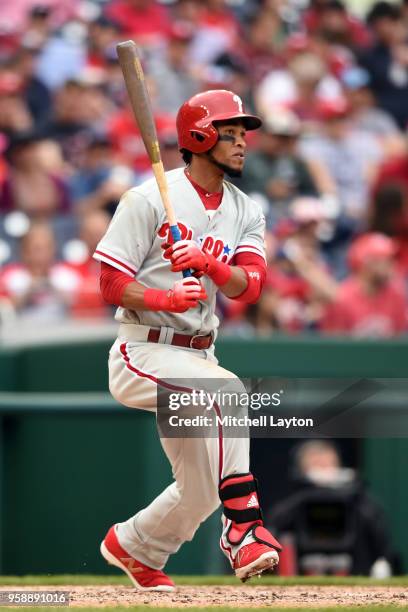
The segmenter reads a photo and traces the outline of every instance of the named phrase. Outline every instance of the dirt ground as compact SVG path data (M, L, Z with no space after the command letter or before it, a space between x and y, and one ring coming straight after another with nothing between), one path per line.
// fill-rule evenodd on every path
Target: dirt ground
M0 590L61 590L70 592L70 606L75 607L91 606L144 605L184 608L195 606L212 606L253 607L274 605L284 607L308 606L313 607L342 606L340 605L354 606L382 604L403 606L408 609L408 589L404 587L396 587L373 586L367 587L351 586L236 586L182 586L174 593L139 592L131 587L105 585L101 586L65 586L33 587L9 586Z

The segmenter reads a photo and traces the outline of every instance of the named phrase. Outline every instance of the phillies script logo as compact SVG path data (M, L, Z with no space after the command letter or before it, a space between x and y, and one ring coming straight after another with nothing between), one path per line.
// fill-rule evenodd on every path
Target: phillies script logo
M158 236L164 240L161 246L162 249L167 249L169 244L170 245L174 243L173 238L169 229L169 223L167 222L162 225L158 231ZM193 235L193 230L182 223L178 222L178 226L180 231L182 240L191 240ZM163 256L166 260L171 258L163 253Z
M213 255L217 259L225 263L229 260L229 256L231 252L231 248L226 244L219 238L214 237L210 235L208 235L202 238L198 238L201 245L201 250L208 253Z
M211 254L216 258L223 262L227 262L231 251L231 248L220 239L209 235L198 238L201 246L201 250ZM160 228L158 232L159 237L166 241L160 246L165 250L169 244L173 244L173 239L169 231L169 223L165 222ZM182 240L192 240L193 236L193 230L179 221L178 225L180 230ZM169 259L169 256L167 256L163 253L164 259Z

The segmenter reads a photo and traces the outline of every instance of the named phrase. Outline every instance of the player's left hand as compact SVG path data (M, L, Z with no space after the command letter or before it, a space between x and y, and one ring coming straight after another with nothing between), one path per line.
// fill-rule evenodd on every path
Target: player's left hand
M199 278L207 272L210 264L208 256L205 252L203 252L195 242L191 240L181 240L170 246L169 246L165 252L166 257L169 257L172 265L171 270L174 272L179 272L188 269L194 270L194 276Z

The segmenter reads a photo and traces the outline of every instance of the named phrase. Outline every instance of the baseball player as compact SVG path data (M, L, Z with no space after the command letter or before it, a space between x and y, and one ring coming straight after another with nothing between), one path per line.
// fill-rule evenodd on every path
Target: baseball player
M156 410L158 385L166 387L166 379L221 379L223 386L241 384L235 375L219 366L214 354L214 343L218 322L215 312L216 291L248 304L258 300L266 274L264 247L264 219L260 208L236 187L223 179L225 174L239 177L244 165L246 131L257 129L261 124L260 118L245 113L241 99L231 91L215 90L195 95L180 107L177 118L179 146L186 167L167 172L169 193L182 235L182 241L172 244L156 181L150 180L124 194L108 229L93 255L101 262L101 290L105 301L118 306L116 318L120 323L118 338L112 346L109 357L109 385L112 396L127 407ZM162 570L168 559L186 540L191 540L199 525L222 503L222 532L220 544L237 576L243 581L278 564L280 545L263 525L255 479L249 470L249 438L224 438L222 427L218 427L217 438L162 438L161 443L171 464L175 481L147 506L126 521L112 526L101 545L102 556L110 563L125 571L135 586L141 590L172 591L176 586ZM182 278L181 272L187 269L194 270L194 277ZM215 413L222 415L223 407L214 404Z

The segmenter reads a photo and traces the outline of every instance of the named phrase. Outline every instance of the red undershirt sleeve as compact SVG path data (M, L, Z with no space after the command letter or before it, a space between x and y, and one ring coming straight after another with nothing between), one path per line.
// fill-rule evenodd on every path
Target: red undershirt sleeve
M245 271L247 278L248 284L245 290L240 294L231 299L250 304L256 302L259 298L266 279L267 269L265 261L261 256L251 252L243 252L233 256L232 265L240 267Z
M129 275L102 261L101 263L100 284L101 293L104 301L111 305L122 306L122 297L125 289L128 284L135 281Z
M248 284L247 288L239 295L231 299L248 303L254 303L259 299L266 277L266 264L262 257L252 253L240 253L235 256L232 261L232 265L241 267L245 272L247 276ZM101 293L105 302L118 306L122 306L122 297L125 289L128 284L134 281L129 275L104 262L101 262L100 285Z

